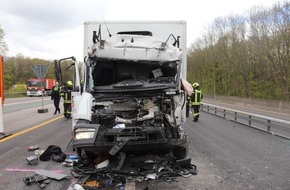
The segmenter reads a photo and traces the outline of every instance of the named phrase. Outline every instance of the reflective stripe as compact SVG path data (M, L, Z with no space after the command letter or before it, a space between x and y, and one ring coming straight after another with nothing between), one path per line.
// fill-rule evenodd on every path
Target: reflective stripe
M194 90L194 93L192 94L191 103L193 105L200 105L201 99L201 90Z

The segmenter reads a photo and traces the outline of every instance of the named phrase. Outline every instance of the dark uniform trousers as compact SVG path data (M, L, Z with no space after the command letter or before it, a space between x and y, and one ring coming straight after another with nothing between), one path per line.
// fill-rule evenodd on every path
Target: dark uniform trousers
M193 114L194 121L198 121L199 115L200 103L202 98L202 94L200 90L194 90L192 95L191 96L192 112L192 116Z
M64 116L67 118L71 118L71 101L72 103L71 98L71 90L67 90L63 92L64 104L63 103L64 107Z
M51 93L51 98L54 102L55 110L54 114L58 113L57 112L57 110L60 114L60 110L59 105L61 96L60 93L60 87L54 86Z

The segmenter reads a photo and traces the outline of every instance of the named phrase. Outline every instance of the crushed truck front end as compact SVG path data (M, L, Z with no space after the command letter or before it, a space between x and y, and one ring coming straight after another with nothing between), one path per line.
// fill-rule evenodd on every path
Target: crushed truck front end
M179 38L173 36L168 36L167 41L153 36L150 31L122 31L105 39L101 39L99 34L94 34L94 43L89 49L85 61L84 72L83 72L85 84L82 95L78 101L76 110L73 115L74 123L73 130L74 136L73 143L73 147L81 157L94 157L101 154L107 154L114 155L120 151L131 154L156 153L166 153L171 152L178 158L182 158L186 157L187 149L187 143L184 128L185 119L183 115L185 107L185 103L186 97L180 83L181 65L184 64L182 58L182 52L178 46L179 42ZM173 43L169 42L168 38L174 38Z

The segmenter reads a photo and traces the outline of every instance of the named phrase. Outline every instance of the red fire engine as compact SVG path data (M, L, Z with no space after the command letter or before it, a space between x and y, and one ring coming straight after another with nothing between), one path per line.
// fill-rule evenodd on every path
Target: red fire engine
M27 80L27 96L42 96L42 93L44 96L49 95L50 95L52 89L55 84L56 80L55 79L51 79L45 78L41 80L40 79L32 78Z

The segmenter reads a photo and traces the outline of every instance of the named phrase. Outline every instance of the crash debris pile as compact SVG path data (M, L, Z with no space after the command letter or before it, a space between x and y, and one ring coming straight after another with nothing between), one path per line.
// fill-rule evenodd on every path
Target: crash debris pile
M35 174L35 175L27 177L24 177L23 180L26 185L30 185L35 183L39 184L39 186L40 188L44 188L50 183L52 179L55 180L59 181L68 177L69 176L65 174L61 174L47 170L39 170L34 172Z
M66 162L66 160L72 160L70 159L66 159L67 155L63 153L60 147L53 145L47 146L49 147L45 150L40 150L38 145L35 145L28 147L28 151L33 151L34 155L27 157L26 159L29 165L38 165L40 160L41 161L48 161L53 160L53 161L61 163L62 162ZM27 185L38 184L41 189L46 187L52 180L56 180L59 181L63 179L68 178L68 174L62 174L55 172L47 170L36 170L32 176L28 176L23 178L24 183ZM74 161L69 161L72 162Z
M27 157L28 164L37 165L38 163L38 157L40 161L45 161L52 160L56 162L62 163L62 167L66 167L71 168L71 176L47 170L38 170L34 172L34 175L23 178L25 185L38 184L40 188L44 188L53 180L59 181L73 176L78 181L70 187L75 190L113 189L126 189L126 185L131 182L137 183L139 182L155 180L170 182L175 181L179 177L189 177L197 174L197 169L195 165L191 163L191 158L178 159L171 154L172 153L159 155L154 154L140 155L127 154L120 151L116 154L112 155L109 153L98 155L92 155L79 158L77 154L64 154L59 147L51 144L45 151L40 151L38 147L33 150L42 153L36 156L30 156L37 158L36 160L30 160ZM32 147L29 151L33 151ZM31 162L37 162L34 164Z
M51 159L57 162L61 162L65 161L66 157L66 154L62 152L61 148L57 146L53 145L47 146L49 147L45 150L44 151L40 150L38 145L35 145L28 147L28 151L34 151L34 155L27 157L26 159L30 165L37 165L39 160L42 161L50 161Z
M138 156L130 155L126 157L126 153L119 152L118 156L111 156L103 155L93 160L83 159L79 159L74 165L72 171L73 176L80 179L77 184L84 189L120 189L125 188L127 182L130 181L139 182L153 180L163 180L168 182L175 181L176 178L181 177L189 177L197 174L197 170L195 165L191 164L191 158L186 159L176 160L171 154L165 155L140 155Z

